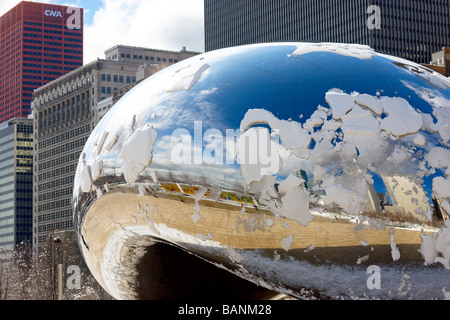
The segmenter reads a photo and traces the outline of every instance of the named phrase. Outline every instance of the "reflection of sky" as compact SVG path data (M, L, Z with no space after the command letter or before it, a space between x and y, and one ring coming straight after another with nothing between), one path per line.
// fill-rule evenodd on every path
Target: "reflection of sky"
M425 87L413 82L407 81L402 81L405 87L409 88L416 93L416 95L425 101L430 105L434 107L450 107L450 96L448 92L450 89L446 90L441 90L443 89ZM446 93L447 90L447 94Z
M237 129L247 109L260 108L267 109L280 119L291 118L298 121L301 113L306 120L316 109L319 104L326 106L325 93L332 88L338 88L348 93L355 91L374 95L381 90L383 96L401 96L411 101L413 106L419 97L396 76L406 72L411 73L409 83L417 83L418 79L410 72L400 67L392 67L384 57L376 57L370 60L364 60L322 52L288 57L297 47L293 46L266 46L257 51L240 53L226 59L215 59L214 54L205 56L204 62L210 65L201 78L189 91L165 92L166 84L173 80L177 70L199 57L190 58L163 70L156 75L139 84L108 112L110 125L128 118L133 114L144 114L148 120L153 112L158 117L153 126L158 130L168 127L172 131L176 128L191 128L196 120L202 120L204 128ZM417 103L421 108L425 107L423 103ZM432 110L423 110L428 113Z
M150 122L159 134L153 151L154 155L151 168L187 172L206 173L224 180L231 178L240 179L239 165L203 165L187 167L174 165L170 160L168 138L176 129L185 128L194 138L194 121L202 121L202 134L212 128L219 130L224 136L227 129L237 130L248 109L262 108L270 111L279 119L292 119L299 122L305 122L320 104L328 108L324 94L335 87L348 93L355 92L394 97L402 97L410 102L411 106L425 113L432 113L432 101L425 99L423 93L432 93L446 104L450 101L450 90L439 90L412 72L389 62L387 56L379 56L366 60L324 52L310 53L298 56L290 55L297 49L296 45L267 45L254 50L249 46L231 49L232 55L224 58L224 51L219 50L182 61L159 72L155 75L143 81L123 97L105 116L93 132L94 137L104 129L122 133L121 140L125 138L129 123L135 114L138 123ZM183 90L169 93L165 90L170 83L177 80L177 70L190 65L197 65L201 62L210 65L188 92ZM283 175L298 168L311 168L304 160L296 162L291 159L285 163ZM114 166L114 158L110 156L106 166ZM157 118L152 119L153 113Z

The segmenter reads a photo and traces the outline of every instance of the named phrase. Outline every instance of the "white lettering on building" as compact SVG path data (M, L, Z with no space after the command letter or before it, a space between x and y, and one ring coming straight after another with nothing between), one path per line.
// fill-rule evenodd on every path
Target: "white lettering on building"
M62 13L60 11L46 10L44 12L45 16L55 17L59 17L62 18Z

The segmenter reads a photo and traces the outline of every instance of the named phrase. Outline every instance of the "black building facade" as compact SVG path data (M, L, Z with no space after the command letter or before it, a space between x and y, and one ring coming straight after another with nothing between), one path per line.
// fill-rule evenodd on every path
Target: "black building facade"
M420 63L429 63L432 53L439 51L445 46L450 46L450 0L445 0L204 0L205 20L205 50L209 51L221 48L247 44L266 42L282 42L286 41L354 43L369 45L376 51L408 59Z

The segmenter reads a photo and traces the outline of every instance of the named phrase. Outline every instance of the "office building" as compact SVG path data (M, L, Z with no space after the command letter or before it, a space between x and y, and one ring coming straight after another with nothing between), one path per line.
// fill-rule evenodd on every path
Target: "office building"
M37 89L33 95L34 137L35 141L34 160L33 206L34 214L33 240L35 241L34 251L39 252L44 244L48 234L55 230L73 230L71 201L72 197L74 176L81 152L92 130L101 118L113 104L112 99L114 92L135 83L139 75L145 69L152 70L146 76L187 57L199 54L183 50L179 52L156 50L125 46L117 46L105 52L105 59L97 59Z
M33 143L33 119L12 119L0 124L0 251L10 250L23 241L32 240L32 205Z
M431 55L450 43L450 1L439 0L293 0L204 0L205 22L205 50L209 51L221 48L263 42L324 42L353 43L369 45L376 51L408 59L420 63L429 63Z
M23 1L0 17L0 122L17 117L27 117L31 111L32 94L35 89L75 69L83 64L83 9L33 2Z
M450 47L444 47L439 51L432 54L432 58L429 64L424 64L425 66L430 68L437 72L438 72L447 77L450 77Z
M147 63L148 64L156 64L162 69L172 64L198 54L198 52L187 51L185 46L179 51L172 51L138 47L121 45L117 45L105 51L105 59L108 60L131 62L137 62L141 64Z
M384 209L391 213L401 214L405 220L409 217L422 221L426 221L426 214L428 210L428 198L422 187L408 177L400 176L383 176L382 178L387 190L387 194L392 202L392 206L385 206Z

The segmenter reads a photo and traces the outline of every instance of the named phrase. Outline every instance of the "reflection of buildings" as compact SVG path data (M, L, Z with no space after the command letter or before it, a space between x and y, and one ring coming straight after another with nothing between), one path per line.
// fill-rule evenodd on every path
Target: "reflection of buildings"
M368 184L367 182L368 188L368 201L367 205L366 210L370 212L374 211L377 212L381 212L382 208L381 204L382 202L373 184Z
M432 199L435 211L436 217L440 220L445 220L443 221L450 219L450 211L448 207L447 206L447 210L441 206L441 200L439 199L433 194L433 199Z
M32 119L12 119L8 121L0 124L0 246L2 250L10 250L16 245L26 240L32 241L32 200L33 154L33 124Z
M377 186L367 183L368 190L367 195L367 202L363 211L370 213L383 212L383 210L393 218L398 218L404 220L407 218L417 219L422 221L426 219L426 213L428 209L428 200L425 204L424 199L429 199L421 186L416 184L406 177L398 176L392 177L382 177L382 181L383 187L378 185L381 181L377 182ZM325 191L320 187L320 181L309 181L305 171L301 169L297 169L293 171L296 177L304 180L302 187L311 193L320 196L325 195ZM386 194L376 188L386 188Z
M34 109L35 142L34 185L34 252L39 252L46 239L48 232L55 230L69 230L73 229L71 204L73 189L73 181L80 154L91 132L100 119L117 100L113 98L113 93L120 88L133 84L144 69L156 71L196 53L184 51L175 52L123 46L116 46L105 52L106 59L98 59L79 68L37 89L33 95ZM143 68L147 61L151 61L153 65L160 63L159 68ZM153 72L147 72L146 77Z
M450 77L450 47L443 47L441 51L436 52L432 54L432 61L428 64L423 64L427 67L433 69L433 70L442 74L445 76Z
M384 1L380 0L341 0L329 1L307 0L251 1L231 0L227 1L205 0L205 50L209 51L221 48L254 43L296 41L319 42L357 43L371 46L374 50L408 59L420 63L428 62L432 53L440 50L443 44L448 44L450 28L450 2L422 0L411 1L397 0ZM371 10L370 5L375 5L378 11ZM378 21L380 26L367 24Z
M307 176L306 171L305 171L301 169L297 169L295 170L294 171L294 175L299 178L304 180L303 184L301 185L306 188L307 188L308 181L308 177Z
M418 185L406 177L400 176L395 176L389 177L383 176L383 181L386 187L387 191L392 203L392 206L384 206L385 210L390 213L400 213L406 216L411 216L425 221L425 214L428 209L428 204L423 201L428 198L422 187Z
M304 181L301 185L303 188L314 194L321 196L325 195L325 194L324 190L320 188L321 181L313 181L309 180L306 171L302 169L297 169L293 172L296 177L297 177L304 180Z

